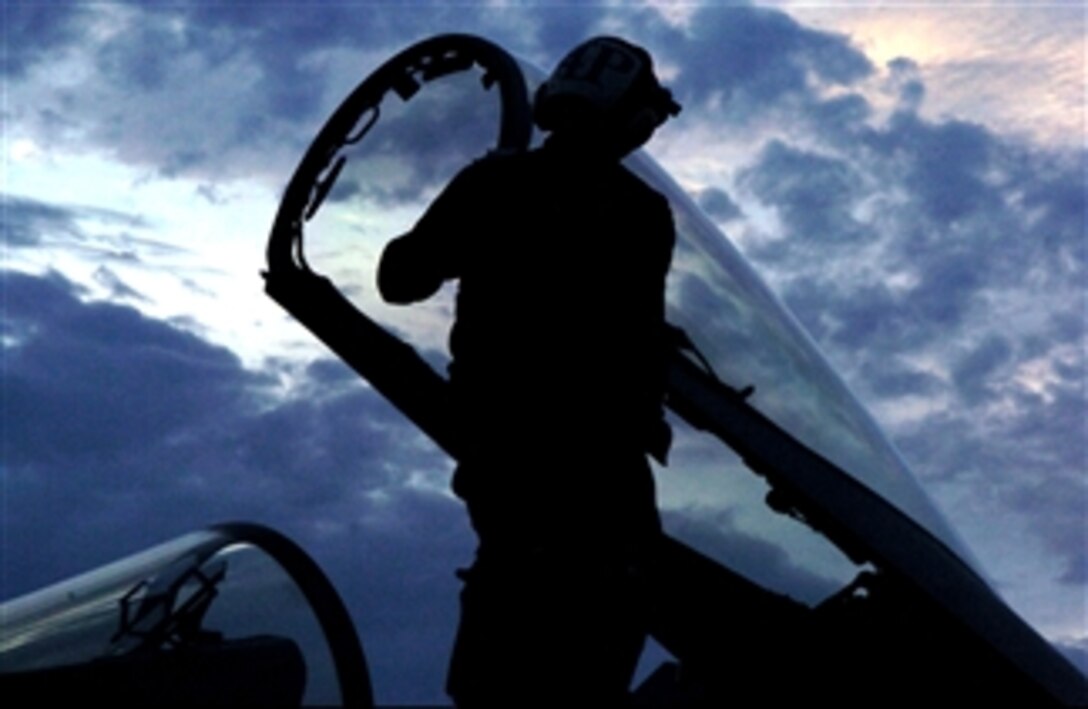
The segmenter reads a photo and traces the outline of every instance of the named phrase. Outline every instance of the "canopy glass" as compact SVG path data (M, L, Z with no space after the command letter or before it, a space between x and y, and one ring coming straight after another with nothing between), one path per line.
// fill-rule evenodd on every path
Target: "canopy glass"
M899 509L973 566L974 560L864 408L841 381L808 336L724 234L645 151L630 156L626 164L666 196L673 207L678 239L667 289L668 321L685 329L721 381L735 388L754 387L749 403L789 433ZM364 312L413 345L441 372L448 361L444 345L453 316L453 283L429 301L408 308L385 305L375 291L375 267L385 242L409 229L436 194L461 167L483 156L493 144L500 113L499 96L482 86L480 73L469 69L434 80L407 102L390 90L378 107L361 115L355 132L360 138L337 153L347 159L321 209L305 224L306 261L315 272L325 275ZM674 421L675 437L670 466L657 470L659 497L670 533L768 587L814 602L853 577L858 568L822 536L763 504L768 487L717 439ZM533 246L529 249L561 248L559 240ZM615 268L624 268L624 253L617 252ZM518 317L517 302L510 302L511 318ZM525 68L526 76L540 76L536 70Z

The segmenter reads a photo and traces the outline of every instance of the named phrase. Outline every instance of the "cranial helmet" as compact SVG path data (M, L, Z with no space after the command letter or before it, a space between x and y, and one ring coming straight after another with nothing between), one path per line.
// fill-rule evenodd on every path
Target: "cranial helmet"
M534 122L545 131L597 130L620 136L634 148L649 139L655 129L681 110L668 90L660 85L653 71L652 59L647 51L619 38L604 36L588 40L574 49L563 59L550 77L538 88L534 100Z

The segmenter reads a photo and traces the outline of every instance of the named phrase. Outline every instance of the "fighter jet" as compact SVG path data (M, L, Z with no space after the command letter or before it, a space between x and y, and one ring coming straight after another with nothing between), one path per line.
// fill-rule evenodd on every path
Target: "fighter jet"
M677 658L672 668L652 676L645 694L716 706L735 697L872 699L892 690L907 701L933 698L1074 704L1086 702L1085 678L1000 599L957 534L929 499L883 434L792 317L723 234L648 155L638 151L627 160L627 166L669 198L676 217L678 240L667 296L674 343L666 401L679 423L674 467L690 466L701 477L729 477L716 493L698 485L698 496L719 494L756 502L767 518L753 519L750 529L781 546L798 545L797 556L813 555L820 576L841 579L838 590L814 602L753 581L759 568L731 568L678 538L667 542L657 563L654 638ZM374 213L396 190L441 188L442 174L487 151L520 151L539 139L532 130L527 85L541 75L481 38L455 35L425 40L391 59L358 87L333 114L298 168L285 193L268 246L267 292L454 457L458 456L450 425L445 378L407 342L434 351L430 323L413 329L361 287L344 296L334 283L350 276L390 232L360 224L358 214ZM410 157L423 133L470 142L460 124L489 127L489 134L473 134L480 143L430 151L417 166ZM667 471L658 477L666 494L682 500L684 491L669 492Z
M658 471L667 534L649 568L650 635L672 656L632 691L634 705L688 707L793 701L871 704L891 695L906 703L940 700L1027 706L1088 704L1087 680L1004 603L956 532L927 496L891 444L795 320L726 237L651 157L637 151L626 165L670 200L679 237L666 293L672 350L666 399L676 434L669 469ZM415 218L406 196L428 196L465 163L490 151L523 151L535 143L528 88L541 74L486 39L444 34L418 43L393 56L358 85L322 127L285 189L269 238L264 285L271 296L454 459L458 454L440 345L450 302L417 309L410 317L385 307L358 275L374 264L383 242ZM265 702L372 704L364 654L340 600L305 553L272 531L250 525L228 525L201 532L64 585L0 607L0 688L43 696L98 696L133 702L175 696L215 703ZM790 556L810 583L766 575L761 559L731 557L717 549L704 529L693 529L669 508L743 509L735 523L748 537ZM272 576L293 592L308 621L255 620L246 595L268 591ZM74 695L57 694L59 686L77 687Z

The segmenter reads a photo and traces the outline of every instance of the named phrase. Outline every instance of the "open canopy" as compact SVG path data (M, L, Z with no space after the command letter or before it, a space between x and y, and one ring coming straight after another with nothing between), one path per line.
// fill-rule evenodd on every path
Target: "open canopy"
M539 71L482 53L476 63L463 51L440 60L418 52L414 71L387 71L394 78L361 86L330 121L324 141L320 137L293 181L276 226L291 239L299 264L327 277L356 307L415 348L441 374L447 361L445 343L453 312L452 287L435 300L410 308L385 305L377 294L374 277L377 260L386 241L410 228L428 202L461 167L495 149L518 150L541 137L530 133L524 88L516 89L520 76L505 77L505 72L539 76ZM725 236L644 151L628 157L628 166L668 197L674 211L678 238L667 293L668 320L688 334L716 377L733 389L753 388L747 402L803 444L835 465L834 473L850 476L931 534L977 571L971 556L859 402L844 385L809 338ZM789 558L820 576L843 581L855 573L831 548L815 552L821 541L808 539L806 529L769 511L761 501L768 488L722 447L720 441L679 425L670 469L658 472L664 509L693 511L709 519L726 512L744 532L791 550ZM274 274L277 255L288 251L272 248L269 255ZM624 268L624 253L615 253L615 268ZM518 317L517 302L510 303L511 318ZM557 244L539 244L539 249L562 248ZM499 89L489 91L484 84L494 81Z
M671 200L679 238L668 284L668 319L691 339L672 358L668 397L677 429L670 467L656 472L667 532L765 587L814 605L850 583L862 569L874 569L924 606L931 603L1057 697L1080 697L1084 680L995 595L966 549L865 410L837 376L806 334L721 232L649 156L640 152L628 158L629 166ZM524 76L534 75L492 44L474 37L447 36L428 39L388 61L357 88L328 121L293 176L280 207L269 244L268 292L456 458L446 397L444 344L452 315L452 291L412 309L392 308L380 302L374 284L375 265L385 241L409 229L429 201L460 167L492 150L524 150L538 137L531 134ZM980 660L978 677L993 668ZM509 303L511 318L518 317L517 302ZM616 268L623 268L623 253L616 253Z

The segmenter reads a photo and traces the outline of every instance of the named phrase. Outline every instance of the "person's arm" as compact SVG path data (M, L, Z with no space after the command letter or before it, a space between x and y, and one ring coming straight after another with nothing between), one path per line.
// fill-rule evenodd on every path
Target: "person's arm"
M429 247L428 240L418 238L417 231L413 230L389 242L384 249L378 266L377 283L379 293L386 302L400 305L412 303L429 298L439 289L445 279L441 265Z
M379 293L385 301L396 304L407 304L423 300L433 295L446 280L458 277L461 271L459 260L465 235L475 228L482 205L478 162L471 165L458 174L427 209L412 230L390 241L383 251L378 265L377 282Z

